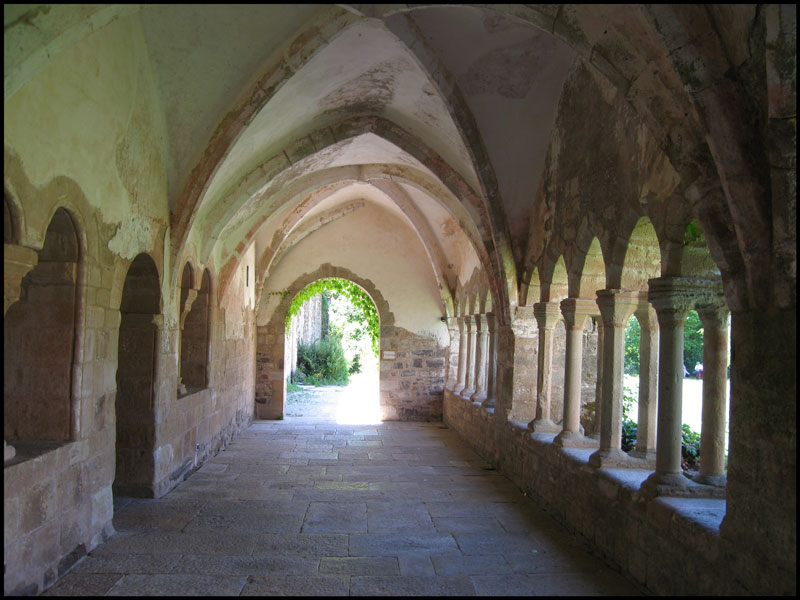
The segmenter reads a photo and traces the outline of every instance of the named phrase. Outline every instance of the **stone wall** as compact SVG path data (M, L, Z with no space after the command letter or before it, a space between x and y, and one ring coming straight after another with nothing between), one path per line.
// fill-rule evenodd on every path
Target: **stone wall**
M400 327L384 326L381 331L380 394L380 406L384 420L438 420L442 418L442 403L445 379L447 348L438 346L436 340L416 335ZM394 351L396 359L392 360L383 360L384 351Z

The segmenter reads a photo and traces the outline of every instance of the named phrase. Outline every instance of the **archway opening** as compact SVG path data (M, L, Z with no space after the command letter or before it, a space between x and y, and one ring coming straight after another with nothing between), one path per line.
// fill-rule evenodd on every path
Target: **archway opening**
M287 392L286 417L307 417L319 419L332 419L341 424L356 424L379 423L381 419L379 396L379 375L380 321L375 303L361 287L348 280L339 278L325 278L309 284L294 298L287 311L284 368L284 378Z
M120 308L121 317L119 335L116 406L116 472L112 490L116 496L152 497L155 469L154 453L155 435L154 389L158 332L154 317L160 313L160 289L158 271L152 259L147 254L139 254L131 264L124 283Z

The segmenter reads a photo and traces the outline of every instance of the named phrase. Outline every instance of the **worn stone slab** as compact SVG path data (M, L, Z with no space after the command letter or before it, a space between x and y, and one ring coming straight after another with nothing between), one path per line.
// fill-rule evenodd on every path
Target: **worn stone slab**
M366 503L311 502L302 525L302 533L366 533L367 529Z
M576 549L571 552L552 552L544 551L536 553L508 553L503 555L513 572L523 574L597 572L609 569L600 559L580 550Z
M96 555L92 553L77 564L70 572L77 573L89 573L152 574L159 573L168 574L180 560L180 555L119 554Z
M125 576L112 587L106 595L119 596L238 596L247 581L246 576L194 575L189 574L147 575L132 574Z
M444 576L454 576L461 575L466 576L491 574L512 573L513 571L511 567L502 555L485 555L457 556L435 556L431 557L432 562L437 575Z
M430 576L436 575L430 555L423 555L409 554L407 555L398 555L398 559L401 575L405 577Z
M67 574L53 586L40 595L45 596L103 596L124 576L117 573L104 573L100 574L88 573L77 573L73 571Z
M436 530L440 533L464 534L477 533L506 533L506 531L498 521L494 517L486 516L481 516L477 517L436 517L432 519Z
M354 556L398 556L402 554L428 554L435 555L456 554L460 553L454 538L450 535L422 534L354 534L349 536L349 555Z
M272 514L261 511L255 513L243 511L239 513L229 513L225 515L203 514L197 516L183 528L184 533L215 531L223 535L233 534L286 533L299 533L303 524L303 514Z
M541 548L541 543L530 535L522 534L483 534L465 533L454 535L460 549L465 555L475 555L512 553L539 552Z
M350 581L350 594L356 596L470 596L475 595L475 589L469 577L441 577L437 576L403 577L397 577L353 576Z
M326 573L344 575L365 575L376 576L399 575L400 571L397 557L323 557L319 564L319 573Z
M367 515L368 533L437 533L426 507L423 503L415 503L411 504L392 501L388 502L371 502L367 504L368 510Z
M110 540L93 551L91 556L102 556L110 554L176 554L231 555L249 554L255 546L257 535L246 535L234 534L222 536L214 532L200 532L190 533L169 532L165 533L148 533L125 536L113 536Z
M272 576L251 578L241 591L241 596L345 596L349 594L349 576L323 575L312 576L302 575L293 575L281 576L276 575Z
M348 556L348 536L344 534L263 534L258 537L252 556L268 556L277 555L315 557L336 556Z
M559 573L524 575L513 574L479 575L471 577L477 595L497 596L510 595L565 596L607 595L612 596L627 596L640 595L639 591L620 575L608 571L601 574L573 574L569 576Z
M316 558L308 558L297 556L227 556L223 557L205 556L183 556L175 564L171 571L172 574L185 573L231 575L253 575L251 576L274 574L317 574L320 560Z

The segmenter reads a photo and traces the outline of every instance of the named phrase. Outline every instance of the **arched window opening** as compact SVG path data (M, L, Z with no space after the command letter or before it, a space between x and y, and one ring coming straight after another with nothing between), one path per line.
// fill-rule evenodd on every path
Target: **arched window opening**
M118 354L116 409L116 472L113 489L115 495L143 497L149 497L153 495L155 430L154 391L158 330L154 317L160 313L160 289L158 273L154 262L148 255L140 254L131 263L124 283L120 309L121 315Z
M187 263L184 272L181 289L182 323L180 349L180 379L189 394L207 387L209 319L210 277L207 268L203 274L200 290L196 292L191 289L191 266Z
M73 398L72 379L77 299L77 275L80 250L77 232L67 211L60 207L55 213L47 229L43 247L38 253L38 263L22 280L20 299L9 308L4 320L4 438L10 441L68 441L72 439L71 408Z
M285 353L284 363L288 394L287 403L287 417L300 417L331 418L341 423L378 423L381 419L378 397L379 362L378 355L380 328L377 310L371 298L358 286L347 280L329 277L310 284L296 296L287 311Z

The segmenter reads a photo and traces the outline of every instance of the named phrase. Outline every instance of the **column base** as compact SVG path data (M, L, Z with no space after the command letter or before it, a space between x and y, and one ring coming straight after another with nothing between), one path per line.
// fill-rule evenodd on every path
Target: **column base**
M487 398L482 402L482 407L487 410L493 410L495 406L496 402L496 398Z
M599 441L586 437L581 432L565 431L561 431L553 441L553 445L559 447L582 448L599 448Z
M642 484L640 490L643 497L648 500L660 496L674 497L717 498L725 498L725 488L697 483L681 473L664 473L654 472Z
M475 394L475 390L473 389L468 389L466 388L462 390L462 391L459 395L465 400L469 401L471 397L471 396Z
M465 386L456 384L451 390L451 392L455 395L461 395L461 391L465 388L463 387Z
M528 424L528 429L534 432L541 433L558 433L562 430L560 426L557 425L548 419L535 419Z
M484 401L485 401L487 397L485 392L479 392L475 391L477 392L471 396L470 400L473 404L477 404L482 405Z
M589 457L589 465L598 468L647 468L646 464L639 459L632 457L620 449L599 449Z
M10 445L4 440L4 462L11 460L15 457L16 451L14 447Z
M636 459L641 462L644 468L655 470L656 466L656 458L657 454L655 450L651 451L640 451L635 449L629 452L629 456Z
M727 484L727 475L723 474L719 474L715 475L698 475L692 478L693 481L698 484L716 487L725 487Z

